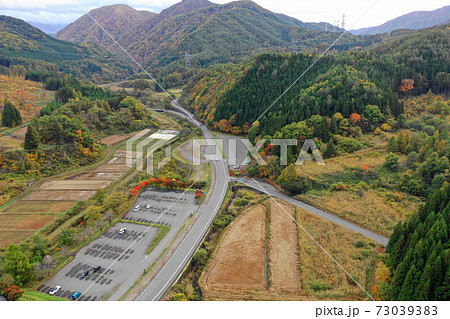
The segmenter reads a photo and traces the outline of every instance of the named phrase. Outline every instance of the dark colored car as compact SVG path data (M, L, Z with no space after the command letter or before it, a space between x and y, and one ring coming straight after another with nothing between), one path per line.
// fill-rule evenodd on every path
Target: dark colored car
M75 292L72 296L72 300L76 300L77 299L81 296L81 292Z
M95 273L99 271L101 268L102 267L98 266L93 269L93 270Z
M82 279L88 276L89 274L89 270L87 270L83 272L81 276L81 280Z

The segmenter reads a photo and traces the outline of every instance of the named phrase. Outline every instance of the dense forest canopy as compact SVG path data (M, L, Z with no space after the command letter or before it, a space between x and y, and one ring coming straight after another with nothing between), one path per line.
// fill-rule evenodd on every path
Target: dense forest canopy
M357 50L326 56L320 59L260 120L262 133L270 134L290 123L306 119L315 114L329 117L338 112L347 117L353 113L362 113L367 105L377 105L383 113L398 116L403 112L399 96L424 94L430 89L437 94L448 94L450 89L449 67L450 63L448 38L450 31L445 25L431 29L396 35L384 43L376 45L367 50ZM222 68L213 67L189 83L184 94L185 101L195 111L197 115L211 125L224 119L234 118L233 126L243 127L251 124L317 59L316 55L302 53L300 54L262 54L246 62L236 66L232 65ZM402 86L404 79L412 80L413 86L407 89Z
M28 70L34 70L61 71L68 74L71 74L81 79L100 81L110 81L120 79L128 76L132 74L132 68L125 64L96 44L90 43L78 44L55 39L27 23L19 19L6 16L0 16L0 73L4 73L10 65L22 65Z
M449 239L450 235L450 187L447 185L430 197L420 211L407 222L398 225L390 239L386 251L389 255L386 262L393 275L389 284L382 287L381 293L384 300L437 300L448 301L450 297L450 269L449 265L450 251Z

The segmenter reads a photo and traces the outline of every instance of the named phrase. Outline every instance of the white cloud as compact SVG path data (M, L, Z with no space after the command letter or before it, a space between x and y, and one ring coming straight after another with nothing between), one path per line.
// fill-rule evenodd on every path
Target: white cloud
M341 19L343 13L346 13L348 28L377 0L316 0L310 1L288 0L254 0L260 5L272 11L286 14L306 22L318 22L325 21L331 23ZM45 23L52 21L60 23L70 23L84 13L73 0L0 0L0 14L4 14L22 18L26 16L33 19L29 21ZM378 0L374 7L359 21L352 28L358 28L378 25L401 15L418 10L433 10L444 6L443 0ZM178 0L76 0L87 10L106 5L119 4L127 4L133 7L157 12L180 1ZM214 3L226 3L230 0L213 0Z

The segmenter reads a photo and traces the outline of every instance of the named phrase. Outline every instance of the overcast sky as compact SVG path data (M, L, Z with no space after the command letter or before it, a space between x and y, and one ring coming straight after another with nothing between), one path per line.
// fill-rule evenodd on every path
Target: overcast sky
M342 14L346 14L346 28L356 29L366 27L379 25L387 21L407 13L420 10L430 11L450 4L450 0L332 0L255 0L258 4L272 11L286 14L305 22L327 22L332 23L342 19ZM0 0L0 14L19 18L29 21L50 24L68 24L74 21L84 13L73 0ZM87 11L104 5L121 4L127 4L137 9L147 10L158 12L180 1L179 0L77 0ZM221 0L213 0L214 3L226 3L231 1ZM375 3L375 5L361 18L364 12Z

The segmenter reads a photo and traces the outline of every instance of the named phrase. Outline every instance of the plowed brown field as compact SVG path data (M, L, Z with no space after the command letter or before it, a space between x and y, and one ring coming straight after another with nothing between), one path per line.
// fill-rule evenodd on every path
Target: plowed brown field
M20 200L12 205L0 211L0 214L58 214L67 210L77 203L74 201L38 201L24 200Z
M44 200L53 201L73 201L86 200L95 194L96 191L80 191L58 190L40 190L33 192L24 198L23 200L28 201L46 201Z
M377 261L375 245L366 238L300 209L296 209L283 201L270 199L264 205L270 205L267 250L268 272L268 281L265 281L265 264L264 251L266 235L266 208L260 205L249 208L229 226L222 236L220 242L199 281L205 300L368 300L367 295L343 271L294 221L295 220L349 273L364 287L371 287L372 279L370 273ZM363 245L354 245L360 241Z
M106 145L113 145L121 142L129 138L131 136L127 135L113 135L106 137L101 140L102 143Z
M264 251L265 229L265 208L262 206L257 206L250 209L233 223L233 227L229 228L223 238L222 242L218 248L207 273L203 276L207 289L216 294L221 291L240 291L244 290L250 292L252 291L265 290L265 271L264 264L265 256Z
M292 207L278 202L281 207L273 201L271 201L270 228L270 234L268 254L270 267L271 288L278 292L287 293L298 293L300 290L300 281L298 267L298 238L295 222L286 213L293 217L295 216L295 212Z
M0 229L19 230L34 230L42 228L55 218L55 215L26 215L22 214L20 215L0 215Z

